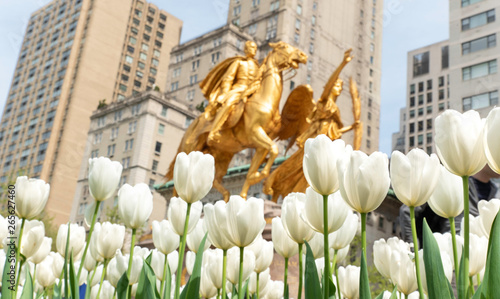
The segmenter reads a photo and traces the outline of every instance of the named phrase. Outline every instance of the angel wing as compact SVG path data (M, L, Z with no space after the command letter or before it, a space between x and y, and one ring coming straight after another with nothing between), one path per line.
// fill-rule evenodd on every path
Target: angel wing
M316 106L315 102L313 98L313 91L311 86L307 84L308 85L300 85L293 90L288 97L281 114L281 126L277 136L281 140L285 140L291 138L287 147L287 151L295 142L296 138L302 134L309 126L307 118Z

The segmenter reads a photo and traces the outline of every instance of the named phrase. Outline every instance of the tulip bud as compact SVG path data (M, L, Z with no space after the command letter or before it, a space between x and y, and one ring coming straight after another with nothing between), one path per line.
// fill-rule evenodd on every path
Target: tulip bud
M205 268L209 275L212 282L217 289L222 289L222 277L223 255L223 251L219 249L213 250L207 250L207 259L206 268Z
M206 223L205 225L204 219L200 219L197 224L195 228L192 232L188 234L186 240L188 248L195 253L197 253L199 247L204 237L207 233ZM207 250L211 245L210 240L206 239L204 247L202 250Z
M276 251L280 255L285 258L289 258L293 256L298 253L298 248L297 243L290 238L286 232L284 228L280 217L275 217L272 221L272 239L274 247Z
M350 212L340 229L330 234L329 235L329 243L331 248L338 250L344 248L350 244L353 240L359 226L359 219L357 214Z
M186 269L189 275L192 275L192 272L193 270L196 257L196 255L195 253L191 251L187 251L186 254L186 258L185 262L186 266Z
M426 203L434 190L438 181L440 164L439 160L435 154L429 155L421 149L415 148L410 151L406 156L398 151L393 151L391 158L390 170L392 186L396 195L401 202L406 205L416 207Z
M209 275L207 267L202 267L201 273L200 290L199 288L200 293L203 298L211 298L216 296L217 294L217 289L212 282Z
M9 233L8 228L8 224L7 219L0 215L0 248L3 248L3 240L8 237Z
M102 285L101 290L99 297L97 296L99 289L99 284L96 285L92 287L90 297L92 299L100 298L103 299L112 299L115 291L114 287L107 281L105 280Z
M337 160L344 154L346 146L344 140L338 139L333 141L327 136L322 134L313 139L309 139L305 142L303 164L303 170L305 178L311 187L318 193L322 195L329 195L335 192L339 189L339 185L337 167Z
M462 114L454 110L447 110L435 119L435 127L436 134L435 139L436 151L441 161L448 170L454 174L462 177L474 175L482 169L485 165L486 161L483 138L483 132L484 124L478 112L473 110L469 110Z
M92 287L99 284L103 271L103 264L97 266L94 270L89 273L89 274L92 279L90 282L90 286Z
M50 252L52 244L52 239L47 237L44 237L41 245L34 255L31 256L29 260L35 264L39 264L40 263L47 257Z
M350 207L360 213L368 213L378 208L386 196L390 185L388 166L388 160L387 155L380 152L375 152L368 156L364 153L360 151L353 151L349 156L344 159L339 160L338 166L340 185L340 190L343 198Z
M257 275L259 275L259 288L260 292L259 293L259 297L263 297L263 292L262 292L266 287L267 283L269 283L271 279L270 274L270 269L268 268L261 272L260 273L252 272L250 276L248 286L248 290L251 295L256 293L256 289L257 285L256 280L257 282Z
M496 107L490 111L486 119L486 122L484 126L484 141L485 153L487 160L488 164L493 171L500 174L500 138L498 138L498 133L500 129L500 107Z
M118 186L121 176L123 166L118 162L112 161L108 158L104 157L100 157L98 158L93 158L89 159L89 169L88 180L90 193L93 198L97 201L103 201L111 197L114 193Z
M304 193L289 193L284 199L282 205L282 213L281 218L283 226L288 235L291 239L297 243L302 244L306 241L311 240L314 235L314 231L302 220L300 216L301 212L305 209L305 205L306 197Z
M128 184L123 185L118 192L118 214L128 228L137 229L143 226L150 216L153 208L153 196L147 184L139 183L133 187Z
M39 284L43 287L45 288L50 286L54 284L56 279L56 278L52 269L53 258L51 256L47 256L42 262L37 265L36 279Z
M254 252L256 259L256 265L254 271L260 273L269 268L273 259L274 254L273 247L273 243L269 241L264 240L260 234L253 243L246 248Z
M50 251L49 255L52 259L51 265L52 263L52 269L53 273L56 278L60 277L61 274L64 266L64 259L59 253L51 252Z
M240 249L235 247L229 249L227 255L227 279L234 285L238 284L240 264ZM250 250L246 249L244 251L242 281L247 280L255 267L255 254Z
M478 207L483 227L488 238L489 238L493 222L500 209L500 199L492 199L489 201L482 200L478 202Z
M417 282L415 269L415 265L407 252L403 252L398 250L393 250L391 256L390 273L392 282L397 285L398 290L403 294L407 295L417 290Z
M15 207L16 213L20 218L31 219L40 214L43 210L47 202L50 190L50 185L39 179L29 179L25 176L21 176L16 179L15 187L16 193L15 201L16 203Z
M125 227L117 224L112 224L108 222L103 223L98 231L94 230L93 237L96 236L96 249L97 253L105 259L109 259L115 256L117 250L121 248L123 245L125 233ZM93 257L98 260L95 256Z
M23 236L22 234L21 248L20 252L25 258L29 258L37 252L43 243L44 240L45 230L43 222L35 220L30 221L28 220L24 220L25 222Z
M167 217L171 225L173 230L177 235L182 236L184 231L184 227L187 211L187 203L178 197L171 197L167 213ZM191 208L187 232L188 234L193 231L200 217L203 206L201 202L196 202L191 205Z
M188 203L194 203L206 196L212 187L215 171L214 160L213 156L194 151L186 155L186 153L182 152L177 155L176 161L174 167L174 185L179 197Z
M305 211L301 213L301 218L314 230L320 233L324 233L323 212L323 197L310 187L306 189L306 194ZM340 228L351 211L350 207L345 202L342 198L339 192L335 192L328 197L328 233L332 233Z
M138 282L140 273L141 272L144 260L141 256L135 255L132 258L132 267L130 273L129 281L129 285L132 285ZM116 255L116 263L117 270L121 273L125 273L128 269L129 255L123 255L121 251L119 250Z
M212 244L216 247L220 249L226 250L234 246L226 237L220 228L227 226L226 204L223 200L219 200L213 205L209 203L204 206L205 222L208 234L208 238Z
M173 230L169 221L167 220L163 220L159 222L155 220L152 223L152 228L153 242L156 248L161 252L166 255L167 255L176 250L179 246L179 236L175 234Z
M113 257L108 264L106 277L109 281L112 286L116 288L118 284L119 280L123 275L126 272L120 272L117 267L117 260L115 255L114 259Z
M359 298L359 287L360 271L360 267L352 266L351 264L346 267L339 267L338 272L340 288L342 294L347 298Z
M265 227L266 223L264 216L264 203L262 199L255 198L253 197L246 200L239 196L231 196L226 206L227 226L220 228L226 237L234 246L240 247L245 247L254 242L258 235L261 235Z
M85 228L76 224L72 223L70 227L70 232L69 247L68 252L69 254L73 253L73 258L79 255L84 248L85 244L86 233ZM64 258L66 251L66 247L68 228L68 224L62 224L59 228L57 236L56 245L58 251Z
M440 166L440 170L439 183L429 199L428 203L432 210L438 215L444 218L456 217L462 213L464 208L463 201L462 179L446 170L444 167Z

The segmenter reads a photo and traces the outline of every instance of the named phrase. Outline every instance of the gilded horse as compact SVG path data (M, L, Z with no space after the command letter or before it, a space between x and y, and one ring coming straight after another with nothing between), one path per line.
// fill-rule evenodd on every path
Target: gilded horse
M178 152L189 152L197 150L214 156L216 173L214 179L214 187L221 193L227 202L231 193L222 185L222 180L234 155L244 149L252 147L256 150L251 162L246 179L240 194L243 198L247 198L247 193L250 187L267 177L278 154L278 146L273 140L280 135L281 121L281 116L279 112L279 106L283 88L283 71L290 68L297 69L300 63L307 63L307 55L298 49L284 42L269 43L272 49L264 60L261 69L261 78L260 85L252 95L243 103L244 107L242 115L233 126L221 130L221 142L209 145L207 139L211 126L211 121L207 121L203 114L196 118L188 128L179 145ZM174 159L171 163L166 177L167 181L173 178ZM260 165L265 162L267 156L265 167L259 172Z

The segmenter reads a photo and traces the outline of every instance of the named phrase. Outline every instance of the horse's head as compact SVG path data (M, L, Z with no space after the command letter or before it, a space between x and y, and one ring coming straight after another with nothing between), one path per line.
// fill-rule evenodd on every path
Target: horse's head
M292 68L297 69L300 63L307 63L307 55L300 50L284 42L281 41L276 43L268 43L273 49L269 56L272 57L275 64L278 68L283 69Z

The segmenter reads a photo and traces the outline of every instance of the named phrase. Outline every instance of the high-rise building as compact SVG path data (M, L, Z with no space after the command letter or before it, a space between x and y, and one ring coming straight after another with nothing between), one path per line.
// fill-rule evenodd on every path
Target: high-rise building
M436 116L449 107L462 112L473 109L478 111L482 117L486 117L489 111L499 103L500 75L498 71L498 65L500 58L500 52L497 46L497 40L500 33L500 24L496 18L496 14L500 11L500 2L492 0L464 0L460 1L450 1L450 39L445 41L414 50L408 53L408 61L406 106L402 118L399 132L393 134L393 149L399 149L403 139L405 153L416 146L430 152L435 152L434 142L433 123ZM437 103L428 108L427 97L428 80L433 80L432 95L432 103ZM425 99L422 105L421 97Z
M259 47L257 57L260 62L271 49L267 43L271 42L284 41L304 51L309 57L307 65L301 65L298 70L285 73L282 105L292 89L301 84L311 84L315 92L315 100L319 97L327 80L341 62L345 51L352 48L353 59L345 68L341 75L344 82L344 90L338 101L344 125L350 125L353 121L352 107L348 84L349 76L357 82L362 102L361 117L364 127L363 141L361 149L367 152L378 150L380 99L382 27L383 2L378 0L366 1L359 0L351 1L332 1L300 0L296 1L254 0L248 1L230 0L227 23L231 24L180 45L173 50L168 77L170 88L169 95L194 106L205 100L196 82L201 80L216 63L236 54L242 55L244 43L247 39L255 40ZM353 134L345 133L346 141L351 143Z
M21 173L43 179L52 185L46 212L55 218L57 224L68 220L86 142L91 113L105 100L109 103L157 86L164 87L171 48L179 42L182 21L146 2L137 0L75 0L69 1L55 0L34 12L29 20L0 125L0 184Z
M86 146L81 165L70 218L72 222L83 224L85 209L94 201L89 194L88 175L89 158L104 156L108 157L112 160L121 162L123 169L119 187L126 183L133 186L139 183L147 183L153 191L153 185L161 183L171 160L176 156L177 146L173 144L171 140L180 140L195 115L182 104L171 99L167 99L163 93L152 91L148 91L113 103L105 107L95 110L90 118L91 122L86 141ZM153 192L154 209L149 220L157 220L166 218L166 201L158 192ZM114 213L113 209L117 203L117 198L108 200L103 203L100 217L101 221Z
M401 109L400 126L400 131L393 134L393 150L398 150L405 153L416 147L426 150L427 153L435 152L434 143L434 119L446 109L450 107L450 102L449 65L448 52L449 46L448 41L444 41L408 52L407 67L407 84L406 107Z
M500 2L495 0L463 0L461 1L450 1L450 37L449 41L450 47L450 89L451 107L459 111L464 111L472 109L479 111L482 117L486 117L490 110L499 103L500 75L498 71L498 65L500 61L500 52L497 45L500 34L500 22L496 15L500 13Z

